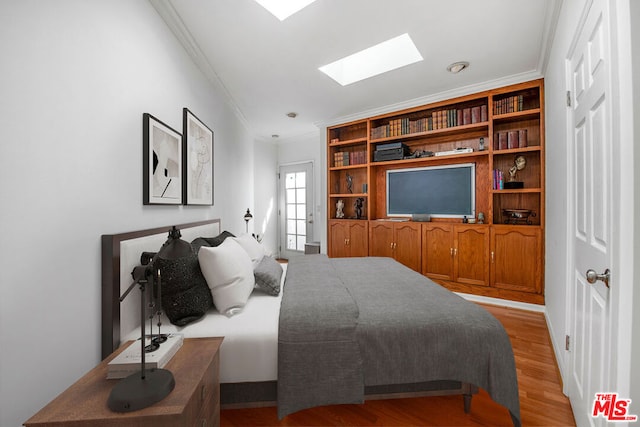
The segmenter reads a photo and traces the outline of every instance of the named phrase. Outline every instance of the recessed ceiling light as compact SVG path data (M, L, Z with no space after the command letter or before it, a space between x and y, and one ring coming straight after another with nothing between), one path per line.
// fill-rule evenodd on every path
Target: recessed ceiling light
M406 33L366 49L319 68L319 70L326 74L343 86L408 65L423 60L423 59L409 35Z
M467 68L470 64L467 62L462 61L460 62L456 62L448 66L447 69L450 73L456 74Z
M272 136L271 134L272 138L279 138L279 135L277 134L272 134Z
M254 0L266 9L281 21L292 15L315 1L316 0Z
M288 114L287 112L287 117L291 118L295 118L297 117L297 113L293 112L289 112Z

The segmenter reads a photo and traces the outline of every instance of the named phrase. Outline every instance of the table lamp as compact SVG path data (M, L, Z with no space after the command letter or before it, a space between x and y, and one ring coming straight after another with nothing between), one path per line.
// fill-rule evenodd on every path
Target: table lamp
M142 265L135 267L132 272L133 282L120 298L121 303L137 284L141 293L140 303L141 315L141 362L140 371L129 376L120 381L112 390L108 399L108 407L115 412L130 412L145 408L165 398L175 388L175 380L172 373L165 369L145 369L145 353L156 350L161 343L161 339L154 339L149 346L145 346L145 300L150 299L149 307L158 306L158 316L160 312L161 302L161 283L159 271L155 271L155 263L158 258L173 260L189 255L192 249L190 244L180 239L181 235L177 228L173 227L169 232L168 239L157 253L143 253L141 259ZM147 297L146 286L149 282L153 287L153 296Z

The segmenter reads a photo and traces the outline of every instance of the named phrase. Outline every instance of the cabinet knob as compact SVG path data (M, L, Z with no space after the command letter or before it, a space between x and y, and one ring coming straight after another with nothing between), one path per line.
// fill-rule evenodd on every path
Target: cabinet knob
M205 385L202 385L201 388L201 401L204 401L206 396L206 389Z
M491 251L491 263L494 263L495 256L495 252L493 251Z
M450 249L450 254L452 258L454 254L454 249L452 246Z

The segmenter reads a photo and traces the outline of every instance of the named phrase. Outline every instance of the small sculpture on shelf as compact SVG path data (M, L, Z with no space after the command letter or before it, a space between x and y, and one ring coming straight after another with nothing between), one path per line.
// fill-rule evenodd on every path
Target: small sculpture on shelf
M524 169L526 165L526 159L523 155L518 155L514 160L514 164L509 170L509 181L504 184L504 189L517 189L525 187L523 181L516 181L516 176L518 171L520 171Z
M344 210L343 212L344 207L344 203L342 199L339 199L336 204L336 217L337 219L341 219L344 218Z
M349 174L347 172L346 176L347 188L349 193L353 193L353 177Z
M356 215L356 219L362 219L363 215L363 211L364 199L365 198L359 197L355 200L354 205Z

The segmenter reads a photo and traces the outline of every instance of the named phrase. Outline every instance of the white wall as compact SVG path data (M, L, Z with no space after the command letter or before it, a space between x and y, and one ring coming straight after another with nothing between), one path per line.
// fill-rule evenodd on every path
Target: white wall
M313 133L297 138L293 141L287 141L278 143L278 166L310 161L313 162L314 186L314 206L313 241L321 241L321 253L327 253L326 234L326 172L326 164L324 160L326 156L324 140L324 134L326 134L326 129L319 129L317 133Z
M278 240L278 201L277 197L278 193L277 169L278 159L278 149L277 145L270 142L259 141L255 143L254 166L255 171L254 190L254 206L250 208L254 218L249 223L249 232L257 234L266 250L273 254L277 254Z
M31 0L3 0L0 4L0 50L3 59L0 74L0 222L2 229L0 248L0 426L18 426L97 363L100 359L100 235L219 217L224 228L237 233L244 231L243 211L253 206L254 184L260 182L268 167L260 167L254 173L254 141L225 100L222 90L204 78L147 0L59 0L54 2ZM214 131L214 207L142 206L142 114L147 111L181 132L182 108L187 106ZM261 201L273 196L273 188L262 187Z

